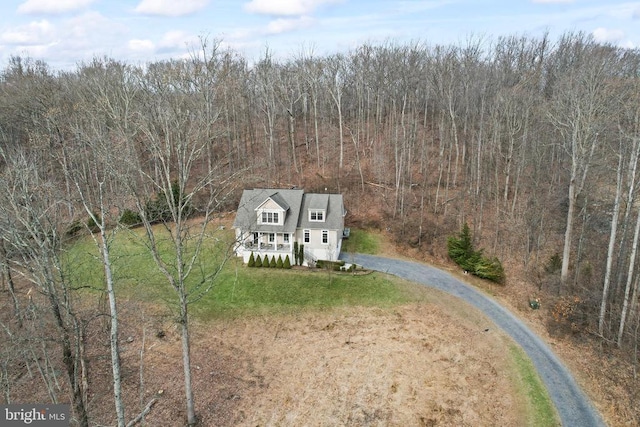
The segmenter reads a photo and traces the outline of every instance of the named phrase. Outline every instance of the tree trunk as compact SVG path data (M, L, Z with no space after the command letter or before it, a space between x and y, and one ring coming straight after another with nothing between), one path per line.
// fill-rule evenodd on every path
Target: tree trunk
M57 325L61 333L61 340L63 356L63 363L65 367L68 378L70 382L72 398L72 405L80 427L89 427L88 417L82 391L81 383L78 379L78 362L77 357L84 357L77 354L72 347L71 335L62 317L61 308L55 295L51 291L49 294L49 303Z
M638 243L640 236L640 211L639 209L634 235L630 257L630 262L627 275L627 280L625 288L623 303L617 341L618 348L622 343L623 335L625 326L626 316L628 308L630 291L633 279Z
M121 374L118 332L118 318L113 276L112 272L110 256L110 248L108 243L105 229L106 225L104 222L104 215L102 215L102 223L100 229L100 234L102 246L102 253L110 312L110 337L111 361L113 378L114 398L118 427L124 427L126 422L124 405L122 399Z
M568 278L569 266L571 247L574 216L575 206L577 201L575 177L572 175L569 186L569 201L564 239L561 273L561 283L566 284Z
M180 296L180 313L181 333L182 351L184 378L186 400L187 418L187 422L189 426L194 426L196 423L195 408L192 385L190 356L190 340L188 322L188 306L185 292L182 292Z
M622 158L623 158L621 149L618 163L616 192L614 204L608 249L607 256L602 298L600 309L598 325L598 332L602 337L604 333L604 326L610 281L613 262L613 257L615 250L615 245L617 234L617 227L619 218L621 194L622 192ZM622 143L620 147L622 149Z
M18 327L22 329L22 315L20 309L19 302L16 295L15 290L13 279L9 262L6 251L4 247L4 241L0 246L2 247L3 267L4 271L3 274L6 280L7 285L12 301L14 309L14 316L16 320Z

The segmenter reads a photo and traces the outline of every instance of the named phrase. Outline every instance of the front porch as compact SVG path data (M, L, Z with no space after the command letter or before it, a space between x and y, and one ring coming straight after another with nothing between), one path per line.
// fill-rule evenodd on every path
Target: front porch
M237 251L238 255L242 255L244 263L247 263L252 252L256 256L260 255L262 259L266 254L270 257L277 256L281 256L283 260L288 255L293 264L293 253L292 236L288 233L278 233L256 232L247 235L239 244Z

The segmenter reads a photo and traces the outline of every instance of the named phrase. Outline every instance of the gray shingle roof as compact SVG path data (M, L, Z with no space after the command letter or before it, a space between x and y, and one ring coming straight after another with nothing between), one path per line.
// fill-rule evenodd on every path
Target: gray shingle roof
M300 205L301 207L304 191L300 189L252 189L248 190L244 190L239 204L233 226L248 231L285 232L294 232L297 227ZM267 200L269 197L287 211L285 218L284 226L262 224L258 226L257 221L256 208Z
M279 191L270 196L270 198L286 211L289 210L290 206L289 205L285 199Z
M305 193L300 189L251 189L244 190L240 201L233 226L248 231L281 232L294 232L297 228L314 229L341 230L344 226L344 209L343 198L341 194L331 194ZM256 208L265 202L269 197L286 211L284 226L265 224L257 225L257 219ZM324 209L326 213L325 222L309 222L308 209Z
M310 209L322 210L326 210L329 202L329 194L315 194L311 193L305 195L305 198L309 199L308 202L309 206L307 207Z
M340 230L344 227L344 211L343 198L341 194L326 194L308 193L304 195L300 218L298 225L299 228L308 229ZM309 209L324 209L326 213L325 222L310 222L308 214Z

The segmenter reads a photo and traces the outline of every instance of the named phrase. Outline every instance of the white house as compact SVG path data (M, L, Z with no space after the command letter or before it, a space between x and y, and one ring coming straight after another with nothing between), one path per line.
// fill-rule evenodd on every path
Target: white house
M308 265L318 260L338 260L345 231L344 222L345 212L342 194L329 194L307 193L300 189L252 189L243 191L233 226L237 244L235 249L237 256L242 256L245 263L249 260L250 254L273 257L281 256L283 261L288 254L292 265L294 263L294 242L304 247L304 264Z

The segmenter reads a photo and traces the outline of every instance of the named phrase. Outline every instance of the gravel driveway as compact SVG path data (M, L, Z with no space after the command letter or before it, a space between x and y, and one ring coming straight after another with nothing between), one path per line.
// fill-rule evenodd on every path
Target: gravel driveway
M569 371L543 341L519 319L488 296L441 270L420 263L360 254L343 254L343 259L367 268L387 273L440 290L460 298L479 309L518 343L528 355L540 375L559 414L563 426L605 426L603 420L584 393L577 384Z

